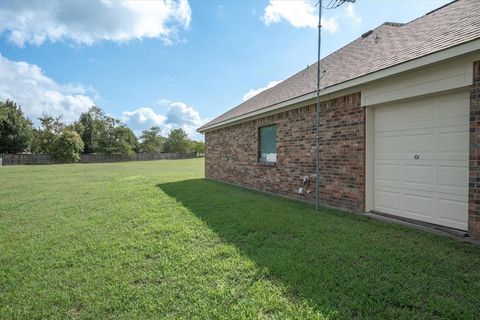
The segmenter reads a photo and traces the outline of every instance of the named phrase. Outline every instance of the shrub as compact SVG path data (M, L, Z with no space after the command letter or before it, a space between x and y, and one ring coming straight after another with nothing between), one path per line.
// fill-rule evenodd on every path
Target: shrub
M80 160L80 154L84 148L84 144L80 136L77 132L69 130L65 130L55 139L53 147L53 154L56 159L69 162L76 162Z

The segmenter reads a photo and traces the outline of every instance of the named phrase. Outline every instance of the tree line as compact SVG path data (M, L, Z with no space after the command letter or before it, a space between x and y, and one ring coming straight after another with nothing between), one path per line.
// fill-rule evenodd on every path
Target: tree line
M10 100L0 102L0 153L22 153L26 152L42 154L51 154L60 160L69 161L79 161L81 153L131 154L138 153L160 153L164 152L179 153L197 152L202 153L206 150L204 142L190 140L183 129L174 129L165 137L161 135L161 128L155 127L143 131L138 139L133 131L119 120L106 114L102 109L93 105L88 111L81 114L78 120L68 125L63 122L61 116L57 117L45 114L38 118L40 125L36 127L22 112L21 106Z

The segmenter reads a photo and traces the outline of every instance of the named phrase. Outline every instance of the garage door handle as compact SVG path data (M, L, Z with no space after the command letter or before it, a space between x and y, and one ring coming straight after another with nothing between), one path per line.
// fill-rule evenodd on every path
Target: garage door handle
M417 154L415 154L414 157L415 160L417 160L421 157Z

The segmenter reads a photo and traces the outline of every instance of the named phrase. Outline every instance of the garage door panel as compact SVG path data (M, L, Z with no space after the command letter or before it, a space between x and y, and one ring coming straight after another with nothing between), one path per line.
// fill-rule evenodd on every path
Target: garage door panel
M393 156L397 157L400 155L398 147L400 143L401 139L400 135L396 134L398 135L379 135L377 139L375 148L378 156L385 156L383 157Z
M379 163L376 168L376 174L375 172L376 179L378 183L392 183L397 184L399 183L400 165L397 164Z
M376 202L376 207L383 212L393 214L398 214L400 211L400 194L397 192L392 192L384 190L377 190L375 194Z
M468 190L468 184L464 183L469 180L468 179L469 172L468 167L462 166L454 166L440 165L437 170L438 182L438 188L442 191L446 193L465 194Z
M469 95L462 92L458 93L452 93L445 95L440 99L437 100L438 105L439 117L441 120L445 120L451 123L467 124L469 119L464 116L469 114L470 103L470 99Z
M466 121L463 117L462 119L458 118L456 119L438 119L437 122L441 127L459 127L466 128L464 127L468 125L468 118ZM443 117L445 115L440 115L439 113L439 117Z
M468 211L468 204L462 199L455 199L451 198L438 198L438 220L442 221L444 225L459 229L467 229L468 223L466 215L460 215L457 213Z
M430 219L434 214L434 203L435 201L432 196L424 196L417 194L410 194L406 193L403 198L405 202L404 211L411 215L417 216L416 220L420 218L425 219L425 218Z
M468 164L469 142L469 95L467 91L458 93L451 93L394 104L375 109L375 121L374 156L375 165L374 176L374 208L378 211L460 229L466 229L468 213Z
M381 113L376 113L375 115L376 131L378 132L395 130L399 128L398 120L402 118L402 111L397 108L385 107Z
M433 179L434 175L435 168L431 165L412 164L412 165L403 165L404 174L403 172L404 180L404 184L409 185L413 187L433 187L434 183Z
M465 157L465 155L468 155L469 149L469 132L464 130L458 131L460 130L452 130L448 131L439 133L439 141L441 142L438 147L439 147L439 151L440 155L446 155L450 156L454 155L458 155L461 157Z
M404 137L403 148L404 152L409 153L433 153L436 146L431 142L436 140L433 133L429 132L430 133L407 134Z
M418 101L416 102L405 102L405 106L402 111L404 114L404 119L403 124L407 126L416 127L416 126L425 127L424 123L430 123L434 116L432 108L432 104L427 101Z

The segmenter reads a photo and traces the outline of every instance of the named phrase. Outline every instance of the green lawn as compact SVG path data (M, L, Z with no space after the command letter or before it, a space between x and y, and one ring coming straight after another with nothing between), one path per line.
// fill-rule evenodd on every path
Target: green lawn
M480 248L423 232L333 210L314 211L311 206L202 179L203 160L187 160L77 165L0 167L0 319L148 319L285 319L289 318L374 319L478 319L480 312Z

